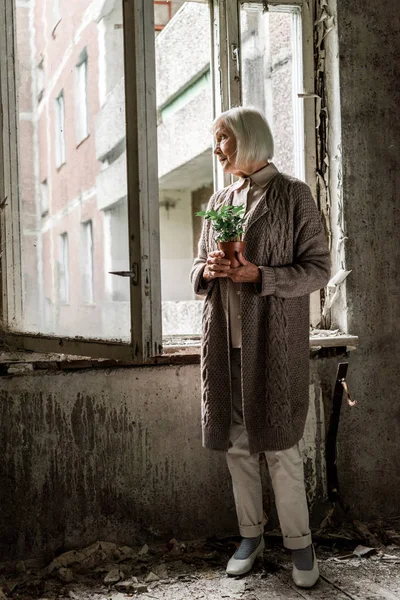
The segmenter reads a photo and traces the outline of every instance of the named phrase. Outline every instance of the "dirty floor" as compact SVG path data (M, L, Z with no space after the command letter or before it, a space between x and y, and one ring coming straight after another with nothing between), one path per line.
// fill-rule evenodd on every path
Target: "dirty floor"
M296 600L300 599L329 600L400 600L400 536L393 524L374 529L360 523L342 531L316 532L314 538L321 574L320 582L310 591L297 589L291 581L291 556L282 549L277 531L266 534L266 548L263 559L257 562L251 574L240 578L226 577L224 566L238 544L239 538L211 539L188 543L172 540L166 544L149 544L136 548L99 541L84 549L67 551L45 566L36 560L14 561L0 564L0 600L8 598L23 600L39 599L44 600L64 599L73 600L125 600L129 598L175 600L220 600L225 599L252 600Z

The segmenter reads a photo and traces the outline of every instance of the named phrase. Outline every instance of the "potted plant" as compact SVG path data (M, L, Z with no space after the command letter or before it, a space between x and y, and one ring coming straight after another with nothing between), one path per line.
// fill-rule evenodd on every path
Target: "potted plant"
M236 257L237 252L244 252L246 243L243 239L244 230L245 206L242 204L238 206L228 205L224 205L218 210L201 211L194 214L210 220L213 228L216 233L216 240L218 244L218 248L224 252L226 258L231 261L231 268L242 266Z

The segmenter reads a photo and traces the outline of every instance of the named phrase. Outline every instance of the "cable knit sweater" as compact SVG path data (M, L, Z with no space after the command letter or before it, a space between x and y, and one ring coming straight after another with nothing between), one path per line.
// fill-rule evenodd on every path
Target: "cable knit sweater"
M241 297L242 357L242 389L244 422L248 433L250 453L291 448L302 437L308 408L309 392L309 294L325 285L330 277L330 257L319 214L310 190L306 184L292 177L279 173L267 186L266 191L249 218L244 238L246 242L245 259L261 267L262 279L261 284L243 283ZM204 220L198 251L190 276L195 293L204 296L201 362L202 414L203 445L208 448L227 451L229 444L229 432L232 418L230 364L230 341L228 315L228 283L226 278L217 278L202 286L202 275L208 253L218 248L210 221ZM232 203L233 193L231 185L211 196L208 210Z

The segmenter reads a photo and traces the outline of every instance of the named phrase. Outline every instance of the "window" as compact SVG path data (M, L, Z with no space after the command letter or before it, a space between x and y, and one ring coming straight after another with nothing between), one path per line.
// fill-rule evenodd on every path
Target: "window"
M52 36L51 20L56 13L61 16L57 0L48 14L32 12L32 37L14 34L15 28L6 25L14 0L6 0L0 6L0 37L2 41L1 100L6 112L8 136L3 139L4 159L0 166L0 195L9 199L0 215L3 229L7 227L8 246L1 257L5 288L3 312L10 343L17 338L19 348L57 351L62 336L64 353L127 359L142 362L161 352L162 330L174 344L192 340L200 331L202 304L189 287L188 277L202 221L193 214L207 203L215 184L219 187L229 182L213 159L209 125L214 115L242 102L261 103L276 128L290 133L279 149L280 166L300 176L302 170L308 182L315 189L315 104L299 98L299 94L312 96L314 90L313 3L306 0L268 0L269 14L263 14L263 3L234 0L154 2L139 0L129 3L118 0L105 4L91 21L85 3L63 3L63 18L71 27L71 35ZM32 103L31 85L23 76L37 77L32 89L40 90L42 77L34 61L46 52L46 89L39 103ZM27 67L17 80L14 57L27 57ZM32 126L28 129L15 111L16 105L23 113L33 113ZM25 25L17 3L15 14L17 32ZM31 225L31 215L46 214L46 206L50 216ZM89 106L91 127L90 138L79 150L74 146L89 134ZM160 26L155 36L154 10ZM74 99L75 110L70 110L70 98ZM88 86L88 54L91 82ZM78 261L74 253L81 248Z
M164 342L178 343L187 336L200 335L201 325L202 302L195 297L188 277L197 247L198 238L201 226L201 219L193 215L199 202L207 202L213 191L213 142L210 129L213 113L211 65L211 38L209 6L202 2L194 1L184 3L165 29L160 32L155 41L158 122L157 133L158 149L159 203L161 264L162 319ZM162 6L155 4L155 13L159 15ZM192 40L190 46L184 42L188 39ZM185 70L180 67L185 60ZM170 147L173 139L173 153Z
M59 286L60 304L68 304L69 300L69 253L68 234L64 233L60 235L59 242Z
M128 255L127 212L127 204L126 199L104 212L104 247L105 263L106 295L107 299L111 301L120 303L129 301L129 279L111 275L112 272L123 272L129 270ZM116 310L121 317L121 306L116 306Z
M37 96L38 102L40 102L43 96L44 92L45 81L44 80L44 59L42 58L39 63L37 67L36 79L37 83Z
M57 351L62 336L64 352L141 361L161 350L160 300L156 160L155 138L156 118L152 61L145 55L154 37L152 18L153 5L143 0L135 0L134 6L119 0L104 4L94 20L87 3L63 3L62 7L69 34L55 36L52 24L60 2L48 3L49 10L29 12L30 36L24 35L28 11L13 0L5 0L0 6L0 26L1 52L0 93L9 135L3 137L0 179L0 195L8 199L6 208L0 215L2 228L7 227L8 250L1 256L4 298L3 315L8 334L19 347ZM38 105L30 90L40 88L36 58L46 52L46 91ZM73 143L76 128L81 138L88 130L88 102L95 126L90 141L79 151ZM77 122L75 110L70 110L70 99L85 98ZM89 52L93 59L93 88L87 85ZM38 221L34 217L43 213L46 205L52 208L49 217ZM25 66L16 78L16 60ZM33 115L29 125L23 116L28 113ZM10 26L10 14L15 18L15 27ZM137 19L137 11L142 12L144 19ZM111 256L105 256L105 248L110 248ZM107 243L108 231L114 237ZM124 272L110 276L109 271ZM109 258L111 267L104 272Z
M237 11L224 8L235 3L214 3L215 29L211 32L209 26L209 6L199 1L183 2L166 28L161 30L155 41L158 115L158 144L161 268L163 332L172 344L201 335L202 299L194 296L187 277L175 278L174 273L187 273L196 254L202 220L193 215L207 202L213 191L215 179L219 188L228 184L229 180L218 168L214 171L212 148L213 142L209 128L213 115L213 78L223 75L214 87L223 93L214 97L216 113L240 103L259 107L267 116L275 136L275 161L279 169L302 179L307 175L311 187L315 190L315 122L312 118L305 122L303 99L297 95L306 89L308 69L313 69L313 50L310 37L302 35L304 27L312 26L312 13L304 4L293 2L270 3L268 12L260 2L237 3ZM319 296L317 292L313 304L313 324L320 320ZM210 45L220 50L215 56L216 64L211 64ZM160 15L160 6L155 5L155 15ZM192 41L190 47L183 42L188 39ZM180 68L184 59L185 69Z
M170 1L160 0L155 0L154 4L155 22L155 31L157 32L161 31L170 20L172 16L172 5Z
M279 169L301 179L305 178L303 101L297 95L303 90L302 53L297 50L301 47L301 12L298 6L272 7L266 13L259 6L241 6L240 13L242 104L256 106L266 115L274 136L275 153L274 160Z
M56 99L55 104L55 135L56 165L59 169L66 161L65 134L65 115L64 94L63 90Z
M51 10L52 12L51 17L52 21L51 23L53 31L62 18L60 4L61 0L52 0L51 5Z
M86 48L81 54L79 61L76 67L76 120L77 142L78 144L87 137L89 132L88 123L88 60Z
M82 288L83 302L86 304L90 304L94 303L94 268L93 245L93 225L91 220L90 220L82 224Z
M44 217L48 214L49 210L49 205L48 186L47 179L46 179L41 183L40 187L41 205L41 216Z

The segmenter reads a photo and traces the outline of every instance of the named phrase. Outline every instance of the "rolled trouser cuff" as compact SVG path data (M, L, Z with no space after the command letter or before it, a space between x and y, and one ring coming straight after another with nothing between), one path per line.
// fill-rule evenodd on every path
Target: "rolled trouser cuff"
M298 550L306 548L312 544L312 538L311 533L303 536L295 537L283 537L283 543L284 547L290 550Z
M239 525L240 534L242 537L249 538L254 538L260 536L258 535L263 535L264 531L264 526L263 522L255 525L246 525L248 526Z

